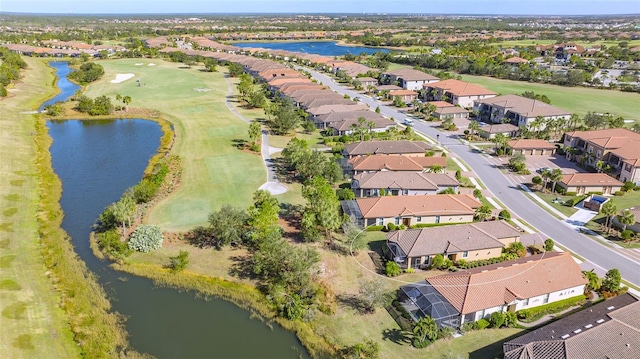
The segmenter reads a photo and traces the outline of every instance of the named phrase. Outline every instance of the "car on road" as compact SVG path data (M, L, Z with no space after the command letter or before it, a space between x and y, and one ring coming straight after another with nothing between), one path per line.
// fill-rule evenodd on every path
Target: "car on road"
M548 167L541 167L536 170L537 173L541 174L545 171L549 171L552 169Z
M411 127L414 125L414 121L412 119L406 118L405 118L403 122L404 125Z

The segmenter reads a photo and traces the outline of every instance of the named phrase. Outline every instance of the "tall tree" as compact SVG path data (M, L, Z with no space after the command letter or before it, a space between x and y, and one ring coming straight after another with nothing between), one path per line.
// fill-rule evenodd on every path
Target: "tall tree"
M632 225L636 222L635 215L628 209L626 209L619 214L617 219L623 226L623 231L625 231L628 225Z
M610 230L611 217L615 215L617 212L617 207L613 204L611 200L610 200L600 207L600 213L604 215L605 217L605 226L607 230L608 234Z
M250 123L248 133L251 141L255 144L260 136L261 132L261 127L259 122L255 120Z
M255 234L254 239L261 240L271 231L277 229L280 209L279 201L266 190L258 190L253 194L254 205L249 208L248 213L248 223L254 230Z
M469 122L468 129L469 129L471 133L470 134L473 139L474 134L478 131L480 127L478 122L473 120Z
M318 237L321 230L326 240L333 244L332 233L340 227L343 221L339 211L340 205L337 195L327 180L319 176L315 176L303 186L302 191L303 197L308 201L303 213L302 224L306 240L316 240Z
M489 206L485 205L482 205L482 206L476 209L474 217L476 220L481 222L486 220L487 219L491 216L492 212Z
M290 102L285 102L278 105L274 112L274 117L270 123L270 127L273 132L278 135L285 135L294 129L299 125L300 119L298 113L294 109Z
M552 193L555 192L555 189L557 182L562 180L562 175L563 177L562 170L558 168L551 170L551 172L549 178L553 183L552 188Z
M131 97L127 95L122 97L122 101L125 105L125 111L128 111L129 104L132 102L132 98Z
M583 270L582 273L584 278L588 281L587 285L584 292L593 290L596 291L601 288L601 280L599 276L595 273L593 269L589 271Z

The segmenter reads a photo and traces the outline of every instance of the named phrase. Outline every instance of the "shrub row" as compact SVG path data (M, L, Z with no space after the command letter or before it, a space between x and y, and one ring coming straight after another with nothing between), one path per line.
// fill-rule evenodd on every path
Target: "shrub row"
M488 265L516 259L520 258L517 254L513 253L505 253L498 257L490 258L488 259L471 261L467 262L463 260L457 260L457 266L462 269L468 269Z
M526 309L521 310L516 313L519 319L531 322L536 320L542 317L543 315L556 313L577 305L581 305L587 298L582 294L580 295L544 305L532 308Z

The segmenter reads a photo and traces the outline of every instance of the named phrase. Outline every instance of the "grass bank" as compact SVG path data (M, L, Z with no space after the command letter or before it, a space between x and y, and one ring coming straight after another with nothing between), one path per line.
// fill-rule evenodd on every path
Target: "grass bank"
M41 134L36 135L37 115L23 113L37 108L40 104L55 93L54 88L43 84L50 84L55 80L51 69L41 62L25 57L29 67L22 72L23 79L10 90L9 97L0 100L3 114L0 119L0 169L3 179L0 183L0 256L0 336L2 340L0 347L0 358L42 358L79 357L80 350L74 341L68 315L60 308L61 299L45 265L41 247L48 238L43 238L43 244L39 239L39 223L49 219L43 216L41 196L47 195L40 186L42 178L39 174L35 159L38 151L34 138L39 138Z

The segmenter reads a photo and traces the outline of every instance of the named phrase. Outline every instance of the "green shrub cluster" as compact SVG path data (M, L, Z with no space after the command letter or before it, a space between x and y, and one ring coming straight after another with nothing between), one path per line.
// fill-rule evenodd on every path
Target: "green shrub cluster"
M17 81L20 77L20 70L27 67L26 63L19 54L13 53L4 47L0 47L0 68L0 97L4 97L7 96L7 92L6 87L12 82Z
M129 247L134 250L140 252L148 252L159 249L162 246L163 238L162 230L158 226L148 225L140 225L131 235L129 241Z
M385 229L385 226L381 225L372 225L374 226L370 226L366 227L366 230L369 231L381 231Z
M110 256L117 259L123 259L127 257L132 254L133 250L131 249L126 241L121 241L121 236L117 229L112 229L104 232L98 233L96 237L98 245L100 250L106 253Z
M145 203L151 200L156 194L158 190L164 181L169 171L168 165L165 163L161 163L158 167L157 171L151 175L146 177L142 179L142 181L133 187L133 195L136 203Z
M75 109L80 112L89 114L93 116L102 115L109 115L114 111L114 107L109 97L103 95L92 99L82 94L78 100Z
M569 308L573 306L580 305L585 301L586 297L582 294L580 295L544 305L532 308L524 309L516 312L518 318L522 320L531 322L536 320L547 314L551 314L559 312Z
M474 268L487 265L494 264L506 261L517 259L519 258L517 254L513 253L505 253L498 257L491 258L487 259L465 262L458 261L457 266L462 269L467 269Z
M402 273L402 269L400 267L396 262L392 261L388 261L386 264L385 269L385 274L390 277L394 277L399 275Z
M104 74L104 68L100 65L96 63L92 62L87 62L80 66L79 70L75 71L68 75L69 78L75 80L81 84L86 84L97 80L101 78Z

